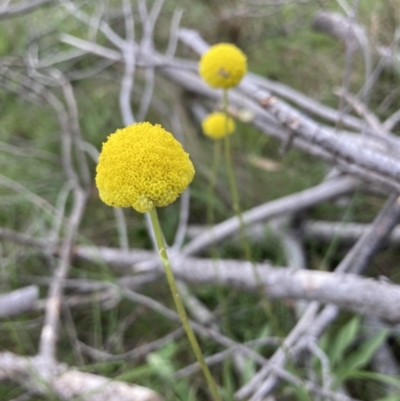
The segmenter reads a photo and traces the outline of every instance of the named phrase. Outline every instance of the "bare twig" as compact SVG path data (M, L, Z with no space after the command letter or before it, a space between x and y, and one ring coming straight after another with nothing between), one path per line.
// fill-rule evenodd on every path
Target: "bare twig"
M12 155L24 157L36 157L36 158L52 162L54 163L58 161L58 157L53 153L52 153L38 149L34 149L30 147L24 146L16 146L2 142L0 142L0 151L12 154Z
M18 3L14 5L7 5L5 8L0 6L0 21L3 20L17 17L33 12L34 10L49 4L57 2L54 0L32 0L28 2Z
M283 365L286 359L286 355L288 351L308 328L313 321L319 308L319 304L316 302L312 302L304 312L302 316L283 342L282 346L276 351L270 359L271 365L267 365L254 375L250 382L237 391L235 395L236 398L241 399L250 396L254 388L258 387L266 377L268 373L270 373L272 365ZM271 381L275 383L277 380L276 374L272 374L272 378L264 384L267 385Z
M190 192L189 187L180 197L180 210L178 227L176 231L175 236L174 242L171 249L175 249L180 250L184 242L188 223L189 218L190 206Z
M298 106L302 109L318 117L337 124L341 124L342 126L352 130L361 131L362 129L363 123L360 119L349 114L341 113L335 109L328 107L296 90L281 83L269 80L266 78L255 74L249 73L247 78L254 84L271 92L272 93L290 101Z
M320 361L322 369L322 375L323 385L322 387L327 390L330 390L332 385L333 380L330 371L330 362L328 357L323 350L319 347L314 339L310 339L308 343L308 348L313 355Z
M369 229L369 225L360 223L344 222L337 223L325 221L318 221L308 220L302 224L301 229L305 238L318 241L329 242L334 239L336 239L345 243L354 243L360 238L365 231ZM388 237L387 240L390 244L400 244L400 227L396 227Z
M365 267L373 254L373 250L376 250L392 230L394 225L392 221L386 217L398 213L399 205L396 198L391 197L385 206L378 215L371 226L370 230L366 231L356 244L341 262L335 272L343 272L348 271L360 273L362 268ZM296 355L307 346L307 338L317 338L324 332L331 322L335 320L339 313L339 308L333 304L325 306L308 330L299 340L295 354ZM241 389L237 394L239 398L247 397L253 392L252 401L257 400L267 394L274 388L277 383L277 378L273 376L267 377L269 373L268 368L264 367L254 376L252 380ZM284 363L285 359L285 355L281 354L280 364ZM368 247L372 247L372 252L369 251Z
M56 82L60 82L64 97L67 107L69 119L69 123L72 137L75 145L74 149L77 156L78 165L83 188L88 189L91 183L91 179L83 143L83 140L79 123L79 115L78 108L72 85L63 75L59 70L52 70Z
M82 51L92 53L110 60L115 61L119 61L122 59L122 55L119 51L99 45L93 42L87 41L65 33L60 36L60 41L71 45L81 50Z
M281 198L256 207L248 211L243 213L243 219L246 225L248 225L285 214L290 213L304 209L328 199L353 191L357 182L352 179L344 177L338 179L322 183L313 188L305 190L296 194ZM212 234L207 232L195 238L182 248L182 253L189 255L196 253L212 244L214 241L220 241L237 232L239 228L239 223L238 218L234 217L214 226Z
M60 262L54 274L54 280L50 288L46 306L46 313L44 326L41 335L39 349L39 354L46 359L55 360L56 346L58 335L59 318L61 303L62 282L66 278L71 258L71 253L76 233L84 211L87 195L83 190L77 188L74 192L74 206L67 223L67 230L61 246L60 257Z
M174 13L171 22L170 31L170 35L168 45L166 52L166 56L172 58L175 54L179 37L178 36L179 26L183 13L183 9L174 9Z
M0 238L6 241L10 241L24 246L32 246L45 249L54 247L55 243L44 238L36 238L26 234L21 233L5 228L0 228Z
M205 358L205 362L210 366L211 365L217 364L222 362L231 356L236 351L236 347L230 347L225 350ZM257 339L246 342L242 345L249 347L272 346L276 346L280 344L280 339L275 337L266 337ZM194 363L179 370L174 373L174 379L180 379L186 377L195 373L201 370L201 368L198 363Z
M56 210L53 222L53 226L51 230L50 241L55 243L59 241L60 231L63 224L64 217L65 213L65 209L68 197L70 193L73 188L71 182L67 182L62 188L59 193L57 197L56 206Z
M111 28L106 22L100 20L98 23L89 16L80 10L80 8L68 0L62 0L62 4L68 11L72 15L86 24L90 27L94 27L94 29L99 28L101 32L105 35L110 42L118 48L121 49L125 47L126 43L124 39L123 39L117 34Z
M262 90L245 78L239 86L239 90L249 98L244 102L242 94L239 98L235 90L230 91L229 96L231 104L246 104L246 107L250 106L258 115L270 120L271 114L283 126L310 145L315 146L330 155L340 168L351 173L361 176L367 179L371 179L370 173L374 175L374 179L396 190L400 190L400 183L398 179L400 175L400 166L394 158L366 148L361 148L337 135L334 131L330 130L307 117L272 95L267 90ZM206 96L219 97L217 93L207 88L199 79L195 85L193 76L189 79L190 74L182 72L178 75L166 66L162 71L177 82L197 92L199 91ZM250 98L262 106L268 113L264 115L262 111L249 102ZM181 31L179 36L188 36L187 30ZM209 45L202 44L203 49ZM196 34L190 33L192 37Z
M376 218L371 226L365 231L360 239L353 248L342 261L337 269L340 272L348 271L357 274L361 274L368 265L373 257L384 243L400 218L400 197L392 195L389 198L386 204Z
M73 319L69 306L66 302L63 302L63 315L65 316L66 324L66 330L70 338L71 344L73 349L73 353L77 362L81 366L85 365L84 364L83 356L79 347L79 343L77 331Z
M373 370L383 375L388 376L395 377L400 375L400 368L398 363L390 346L386 340L378 348L372 358L371 363ZM383 321L374 317L366 317L365 322L366 334L367 338L372 338L386 330L391 330L388 326L383 323ZM393 385L382 383L387 393L391 393L397 390Z
M366 34L364 28L340 13L329 12L325 11L319 11L314 17L312 28L318 31L321 31L330 35L346 44L346 46L350 47L354 50L363 46L366 41ZM352 14L352 10L348 9L346 14L351 15Z
M272 298L286 298L316 300L326 303L333 303L344 309L348 309L361 313L380 316L392 321L398 321L400 317L395 305L400 295L400 287L389 283L362 278L352 274L337 273L278 267L264 263L256 265L260 275L260 280L268 295ZM212 284L252 291L257 288L249 263L245 261L229 260L220 259L216 268L213 259L187 257L173 252L171 256L175 275L182 280L195 284ZM131 260L135 258L136 250L124 252L117 249L103 248L98 248L96 253L85 247L77 246L75 254L93 262L100 259L113 266L131 266ZM144 257L145 252L148 258L152 258L152 251L141 251ZM160 269L159 262L156 269ZM351 263L348 268L352 268Z
M121 249L125 251L129 250L129 243L126 224L126 221L123 209L119 208L115 208L117 209L114 209L114 213L116 220L118 235L120 246Z
M0 318L10 318L36 309L39 296L39 288L35 285L27 287L13 291L7 294L0 294Z
M285 255L287 267L294 269L307 269L306 255L298 230L292 229L287 227L289 220L288 218L283 218L272 222L271 226L275 228L274 232L277 237L280 238L281 244ZM297 301L295 305L295 310L298 317L300 317L306 308L308 303L304 301Z
M364 57L367 58L371 56L365 54L369 52L368 38L364 27L350 20L340 13L325 11L321 11L316 14L312 25L313 29L323 32L345 43L347 47L350 47L355 50L359 48L364 52ZM374 53L384 59L384 63L392 68L396 68L396 63L392 48L378 45L373 49ZM347 9L345 13L349 16L352 12L351 9ZM366 74L368 79L368 74Z
M85 401L161 401L160 396L154 391L144 387L119 381L90 373L81 372L72 369L63 364L49 363L41 358L37 357L31 358L18 356L14 354L4 352L0 354L0 381L7 381L16 383L29 389L33 394L44 395L52 394L61 399L67 401L76 398L84 397Z
M383 126L387 131L391 131L400 121L400 110L398 110L389 117L387 118L383 124Z
M53 214L55 211L54 207L45 199L37 195L25 187L25 186L18 182L0 174L0 185L7 187L20 194L26 198L30 202L36 206L51 214Z
M123 9L125 21L126 37L126 42L122 49L122 53L124 60L124 64L125 68L123 77L121 82L119 99L121 112L124 125L132 125L135 121L131 106L131 94L134 83L135 63L135 58L134 27L134 23L130 1L128 0L123 0Z
M197 334L210 338L222 345L228 347L237 347L237 351L242 353L252 359L261 364L267 363L269 361L256 352L245 346L234 341L220 333L210 328L207 328L196 322L190 320L190 325ZM134 292L127 289L121 289L126 297L134 302L137 302L156 311L166 318L173 321L180 323L179 315L174 311L166 307L152 298Z
M161 348L170 342L175 341L182 337L184 333L183 328L178 328L178 329L157 340L150 342L133 349L122 354L116 355L101 351L87 345L81 342L78 343L81 351L88 355L95 360L104 361L136 360L138 360L142 358L148 354L157 350Z

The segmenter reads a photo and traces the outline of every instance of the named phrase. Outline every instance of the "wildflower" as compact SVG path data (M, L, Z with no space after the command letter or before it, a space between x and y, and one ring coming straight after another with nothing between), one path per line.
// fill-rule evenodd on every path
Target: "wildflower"
M227 89L236 86L241 80L247 71L247 61L246 57L241 50L234 45L226 43L221 43L211 47L201 58L199 66L199 72L201 76L206 82L210 86L214 88L220 88Z
M122 129L118 129L115 133L111 134L103 145L96 171L96 182L101 200L109 206L118 207L132 207L141 213L150 212L153 208L166 206L176 200L179 195L183 192L193 179L195 171L191 161L179 142L168 132L159 125L155 125L146 122L134 124Z
M210 114L203 120L202 124L202 128L205 135L213 139L217 140L222 138L233 133L235 129L235 123L233 119L222 112L215 112Z

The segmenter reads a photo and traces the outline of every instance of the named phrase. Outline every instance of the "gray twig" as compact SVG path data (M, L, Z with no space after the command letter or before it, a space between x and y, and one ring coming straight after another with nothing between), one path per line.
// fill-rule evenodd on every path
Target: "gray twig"
M39 296L39 288L35 284L30 286L26 287L13 291L9 293L0 295L0 318L10 318L36 309Z
M32 0L27 2L21 2L14 5L8 5L4 8L0 6L0 21L3 20L17 17L33 12L34 10L49 4L52 3L56 4L56 0Z

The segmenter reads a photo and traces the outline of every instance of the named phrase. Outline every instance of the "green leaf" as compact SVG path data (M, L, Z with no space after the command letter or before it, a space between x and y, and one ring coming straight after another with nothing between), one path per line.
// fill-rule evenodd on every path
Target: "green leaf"
M223 392L225 397L224 398L229 400L230 399L234 400L233 399L233 395L235 391L234 380L233 376L232 363L232 359L228 359L224 361L223 366Z
M399 396L397 395L389 395L389 396L382 398L381 398L375 401L397 401L399 400Z
M295 397L298 401L313 401L306 389L303 387L298 386L293 389Z
M164 377L169 377L174 373L175 369L173 362L173 356L177 349L177 345L171 341L155 352L151 353L147 356L147 361L149 365L153 368L156 373Z
M357 316L352 319L340 330L335 339L330 349L327 350L327 353L330 359L332 366L338 365L343 359L343 355L345 351L350 345L354 340L359 329L361 319Z
M347 358L342 366L341 372L338 376L342 378L348 377L349 373L359 370L365 367L369 362L377 350L382 344L385 341L388 334L388 330L382 330L379 334L371 338L363 344Z
M358 379L369 380L369 381L374 380L393 386L398 387L400 390L400 376L392 376L378 373L374 372L360 371L354 371L348 375L348 378L354 379Z

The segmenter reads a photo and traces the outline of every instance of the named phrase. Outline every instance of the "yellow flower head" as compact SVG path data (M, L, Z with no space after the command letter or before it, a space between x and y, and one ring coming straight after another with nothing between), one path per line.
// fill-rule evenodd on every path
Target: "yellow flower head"
M222 138L233 133L235 129L235 123L233 119L222 112L215 112L210 114L203 120L202 124L202 128L205 135L213 139L217 140Z
M247 61L246 57L241 50L234 45L226 43L221 43L210 47L210 48L207 52L202 55L199 66L199 72L201 76L206 82L210 86L214 88L220 88L227 89L236 86L247 72Z
M111 134L103 145L96 171L96 183L101 200L109 206L118 207L132 207L142 213L151 211L155 206L160 207L166 206L176 200L179 195L183 192L193 179L195 171L191 161L179 142L168 132L159 125L155 125L145 122L131 125L123 129L118 129L115 133Z

